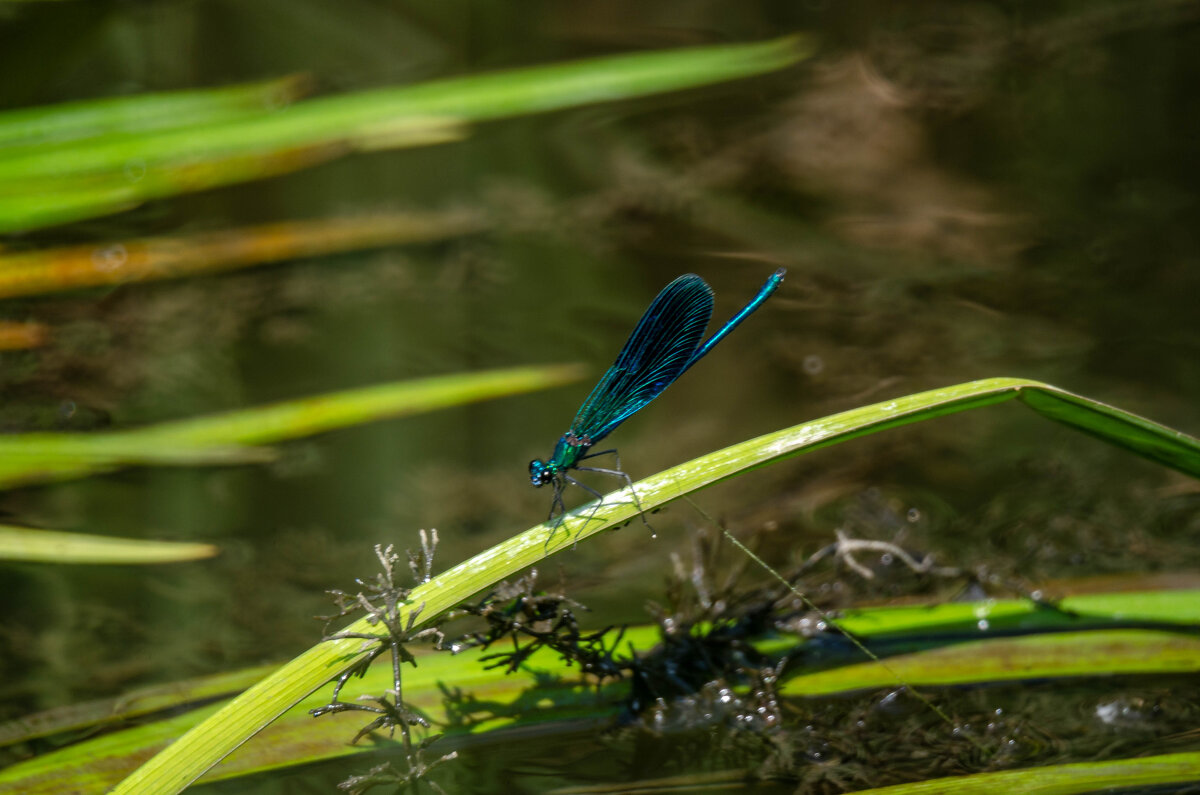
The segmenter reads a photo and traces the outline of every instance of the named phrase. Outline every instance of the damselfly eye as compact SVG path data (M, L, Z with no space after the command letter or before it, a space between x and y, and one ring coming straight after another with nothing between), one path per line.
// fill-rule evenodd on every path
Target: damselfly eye
M553 477L553 473L546 463L539 459L533 459L529 465L529 472L532 485L539 487L552 481Z

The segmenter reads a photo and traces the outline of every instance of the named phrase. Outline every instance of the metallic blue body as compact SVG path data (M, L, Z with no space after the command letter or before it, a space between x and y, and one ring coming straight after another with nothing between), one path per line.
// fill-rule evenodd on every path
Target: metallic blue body
M613 364L593 389L579 410L568 431L560 438L548 460L534 459L528 466L533 486L555 484L555 498L550 515L563 510L561 494L566 482L571 482L591 490L567 474L570 469L604 472L629 479L618 467L614 470L578 466L581 460L613 452L589 453L590 449L630 416L653 400L766 301L783 280L786 271L780 267L767 281L753 298L706 341L701 341L713 311L713 291L699 276L689 274L679 277L662 290L645 312Z

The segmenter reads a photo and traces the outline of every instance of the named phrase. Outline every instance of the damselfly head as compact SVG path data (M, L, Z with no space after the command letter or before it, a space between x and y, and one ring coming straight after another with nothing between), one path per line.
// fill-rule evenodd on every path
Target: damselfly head
M537 487L550 483L554 480L554 470L541 459L535 459L529 462L529 469L531 484Z

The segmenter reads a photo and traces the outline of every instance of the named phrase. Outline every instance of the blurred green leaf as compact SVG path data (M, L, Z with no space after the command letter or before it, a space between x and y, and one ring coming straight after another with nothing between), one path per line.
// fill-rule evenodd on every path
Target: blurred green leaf
M271 451L252 447L374 421L430 411L553 387L579 379L581 370L573 366L548 366L485 371L372 386L192 419L173 421L135 429L89 433L34 433L0 436L0 487L76 478L135 465L194 465L260 462L272 458Z
M293 76L213 89L154 93L88 100L4 111L0 113L0 159L30 153L23 147L128 132L142 132L155 129L219 121L240 115L278 108L290 103L304 92L306 82L302 77Z
M358 141L350 141L344 134L318 140L311 130L297 129L293 118L263 117L187 130L176 130L115 140L103 139L103 144L40 147L37 155L0 161L0 188L0 232L31 229L129 209L142 201L284 174L334 159L358 148L378 147L381 140L369 130L360 130ZM388 141L394 147L428 145L461 138L462 126L450 119L407 118L390 123ZM6 177L4 172L23 171L30 165L40 168L36 173Z
M487 225L480 213L452 210L426 213L406 212L376 213L273 223L185 235L172 235L126 240L117 242L0 253L0 298L41 294L85 287L170 278L371 247L437 240L479 231ZM43 342L48 333L30 324L0 323L0 349Z
M218 548L210 544L109 537L75 533L0 525L0 560L58 563L121 564L140 564L188 561L211 557L218 553Z
M814 48L809 40L795 36L762 43L725 45L625 55L458 78L310 100L277 110L155 130L119 133L25 148L10 158L0 153L0 232L30 229L117 211L147 200L285 173L352 152L438 143L462 137L466 123L639 97L745 77L783 68L808 56ZM20 111L28 116L43 115L49 125L73 126L71 119L53 120L53 108ZM150 116L171 99L155 95L148 99ZM139 113L134 99L121 106L132 117ZM80 113L77 104L63 110L70 118Z

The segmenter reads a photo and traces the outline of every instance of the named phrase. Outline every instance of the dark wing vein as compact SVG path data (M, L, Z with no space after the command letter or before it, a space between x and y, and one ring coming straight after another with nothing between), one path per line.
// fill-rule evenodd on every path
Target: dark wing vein
M661 291L644 314L612 366L598 383L580 409L571 425L571 432L595 443L660 394L686 369L700 343L713 311L713 292L701 278L692 273L676 279Z

